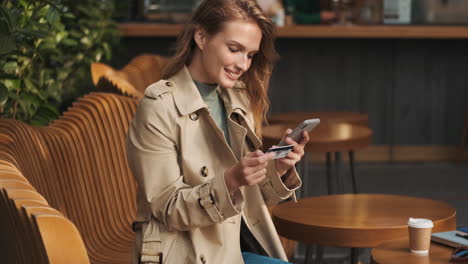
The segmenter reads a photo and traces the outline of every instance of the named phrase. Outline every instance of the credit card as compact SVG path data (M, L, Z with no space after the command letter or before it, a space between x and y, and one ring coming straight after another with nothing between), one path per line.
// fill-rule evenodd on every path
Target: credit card
M288 145L284 146L281 146L268 149L266 153L271 153L271 152L275 153L275 156L271 159L276 159L283 158L292 150L294 146L292 145Z

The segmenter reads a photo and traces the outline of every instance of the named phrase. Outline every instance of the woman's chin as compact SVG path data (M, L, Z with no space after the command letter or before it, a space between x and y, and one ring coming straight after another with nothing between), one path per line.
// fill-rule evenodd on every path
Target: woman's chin
M236 80L231 79L227 78L222 78L224 79L220 80L219 85L224 88L230 88L234 87Z

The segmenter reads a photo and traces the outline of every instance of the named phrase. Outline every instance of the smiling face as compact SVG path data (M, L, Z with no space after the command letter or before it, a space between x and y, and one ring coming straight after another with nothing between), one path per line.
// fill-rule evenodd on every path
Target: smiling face
M254 22L239 19L231 21L225 22L222 31L212 36L206 35L205 31L200 29L196 31L194 37L197 47L194 53L192 61L188 67L193 79L204 83L208 83L212 84L216 83L225 88L232 88L239 77L251 67L253 56L259 51L262 33L258 25Z

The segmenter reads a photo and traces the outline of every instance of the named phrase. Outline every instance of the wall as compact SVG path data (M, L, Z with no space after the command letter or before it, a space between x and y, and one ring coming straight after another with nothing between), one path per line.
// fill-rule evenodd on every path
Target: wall
M468 40L402 39L277 39L277 49L281 56L272 78L270 94L272 112L328 110L355 111L368 112L370 117L370 126L374 132L374 144L409 145L451 145L459 143L463 124L464 109L468 107ZM128 53L121 56L115 66L122 66L132 57L141 53L169 54L175 38L123 38Z

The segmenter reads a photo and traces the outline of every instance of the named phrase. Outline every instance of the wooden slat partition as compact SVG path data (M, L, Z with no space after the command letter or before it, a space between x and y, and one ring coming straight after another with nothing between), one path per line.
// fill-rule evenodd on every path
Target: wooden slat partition
M47 127L32 127L21 122L12 120L0 120L0 176L10 180L23 178L45 197L51 207L55 208L72 221L83 238L91 263L130 263L134 234L131 228L136 212L135 198L136 194L136 186L132 175L127 165L124 141L129 124L136 109L137 101L129 97L108 93L92 93L80 99L60 118ZM59 225L65 229L73 225L64 218L57 219L51 216L32 215L37 230L48 228L54 224ZM43 237L44 243L55 240L51 236L47 238ZM55 252L56 248L52 245L49 249Z
M144 90L150 85L161 79L162 69L166 63L167 58L158 55L148 54L142 54L132 59L124 68L117 70L110 66L103 63L92 63L91 70L93 82L99 91L108 91L127 95L139 99L143 97Z
M81 264L86 264L90 263L82 238L73 223L66 218L58 211L50 207L46 199L36 191L36 190L23 175L14 173L15 169L10 163L4 162L0 162L0 232L2 235L0 237L0 259L1 263L11 264L16 263L60 264L64 263ZM12 179L12 175L15 175L15 179Z

